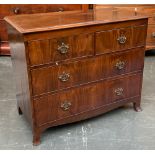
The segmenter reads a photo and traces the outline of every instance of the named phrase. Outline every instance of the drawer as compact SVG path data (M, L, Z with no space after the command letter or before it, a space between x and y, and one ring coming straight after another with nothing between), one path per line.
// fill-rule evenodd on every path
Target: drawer
M44 96L40 98L35 99L34 101L35 117L37 121L37 125L39 126L49 122L61 119L63 119L67 117L73 116L80 113L93 110L102 106L105 106L114 102L124 99L140 95L140 91L141 74L136 74L138 75L133 75L124 77L120 79L118 79L111 81L103 81L93 84L73 89L56 94Z
M105 31L96 32L96 43L95 47L96 49L96 53L97 55L100 54L108 53L114 51L123 50L128 49L134 47L141 46L145 45L145 36L147 32L147 26L145 25L141 25L137 26L124 28L116 29ZM111 40L110 42L108 41Z
M38 69L33 69L31 72L32 79L33 93L34 95L38 95L43 94L49 92L53 92L57 90L64 89L75 86L81 84L86 84L86 83L98 80L105 78L119 75L129 73L134 71L143 70L143 66L144 48L136 48L138 49L134 49L127 51L115 54L105 55L94 58L90 58L86 60L83 60L70 63L66 63L61 65L56 66L46 67Z
M47 4L41 5L43 4L10 4L6 5L0 5L0 18L4 18L3 17L11 15L26 14L40 13L53 12L68 11L75 10L82 10L82 5L80 4L73 4L69 5L67 4Z
M109 98L108 102L110 103L114 102L127 98L132 97L138 95L140 95L141 90L141 86L142 78L140 75L133 75L131 76L117 80L112 81L108 82L108 87L109 91L108 92L108 100Z
M147 45L151 45L154 46L155 44L155 25L150 25L148 26L147 37Z
M30 65L34 66L36 65L52 63L59 61L65 60L73 58L90 56L94 55L94 37L93 33L89 33L91 34L83 34L70 36L62 38L57 38L46 40L42 40L32 41L28 42L29 57L30 61Z

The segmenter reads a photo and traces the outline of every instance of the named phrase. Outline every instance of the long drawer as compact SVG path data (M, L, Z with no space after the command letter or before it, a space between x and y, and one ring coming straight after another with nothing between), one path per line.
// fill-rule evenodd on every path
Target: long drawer
M51 121L58 120L67 117L69 117L82 112L89 111L93 110L100 107L108 105L121 100L140 95L140 92L142 75L140 73L136 75L124 76L123 78L119 78L114 80L101 81L97 83L65 91L60 93L47 95L40 98L38 98L33 101L34 103L35 116L36 120L38 126L42 125Z
M143 68L144 48L137 48L135 49L129 50L115 54L116 53L106 55L98 56L94 58L85 59L78 61L67 63L62 64L57 66L56 65L54 66L39 68L31 70L32 84L33 91L33 95L37 95L44 94L48 92L53 92L57 90L64 89L75 86L81 84L85 84L90 82L95 81L109 77L116 76L122 74L124 74L144 69Z

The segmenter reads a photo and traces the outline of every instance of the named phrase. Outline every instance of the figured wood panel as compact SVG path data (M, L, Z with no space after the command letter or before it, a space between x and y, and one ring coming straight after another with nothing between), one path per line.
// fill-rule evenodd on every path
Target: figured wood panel
M142 76L137 74L138 75L134 75L127 77L129 78L122 78L118 80L110 81L108 84L109 91L108 95L109 103L115 102L126 98L130 98L128 97L139 95L141 91L141 82Z
M108 61L106 60L108 60L106 56L101 56L103 57L93 58L86 60L76 61L72 63L67 63L60 65L56 66L46 67L38 69L35 69L31 71L32 78L33 92L34 95L38 95L44 93L55 91L61 89L66 89L66 88L81 84L87 83L92 81L97 80L102 78L107 77L107 71L108 65L107 67ZM69 76L68 80L64 82L59 79L59 75L60 76L64 74L69 74Z
M62 119L66 117L74 116L76 114L83 112L92 110L100 107L101 106L105 106L117 100L133 97L140 94L140 85L138 84L141 80L141 74L136 74L138 75L127 76L120 79L115 80L111 81L110 80L106 82L104 81L78 88L65 91L57 94L44 96L40 98L34 100L35 113L36 121L38 126L42 125L51 121ZM65 102L71 103L68 110L64 110L61 105ZM123 88L123 94L119 96L118 95L117 96L115 90L118 88Z
M30 63L32 66L35 65L50 63L57 61L60 61L72 58L95 55L94 54L94 34L93 33L89 34L84 34L68 36L69 37L58 38L46 40L42 40L32 41L28 42L28 46ZM63 54L57 49L61 46L63 42L66 46L68 46L67 52Z
M147 26L145 25L140 25L142 26L137 26L133 27L133 40L132 38L133 44L132 42L133 46L141 46L145 44L146 37L147 31Z
M96 41L96 48L95 46L96 50L96 54L105 53L110 52L114 50L113 38L114 38L113 30L107 30L109 31L104 31L96 32L96 37L95 35Z
M127 51L115 54L105 55L99 57L93 58L86 60L77 61L72 63L66 63L61 65L48 67L44 67L39 69L35 69L31 71L32 78L33 92L34 95L38 95L43 94L49 92L53 92L57 90L64 89L75 86L81 84L86 84L86 83L98 80L105 78L119 75L141 70L143 69L144 48L136 48L138 49L134 49ZM69 77L67 81L63 82L59 79L59 76L64 74L69 74L70 77ZM121 62L124 62L123 68L119 69L116 65L116 64Z
M96 33L96 39L95 50L97 55L111 52L116 52L120 50L125 50L133 47L140 46L144 46L146 38L147 28L147 26L145 25L137 25L139 26L128 27L124 28L116 29L105 31L101 31ZM121 43L119 39L122 37L125 37L125 42L123 43Z

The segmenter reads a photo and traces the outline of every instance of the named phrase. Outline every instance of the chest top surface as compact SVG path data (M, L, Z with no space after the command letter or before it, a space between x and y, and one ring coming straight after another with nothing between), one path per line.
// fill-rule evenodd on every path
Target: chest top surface
M86 26L90 25L94 25L112 23L132 20L143 19L147 18L146 16L140 15L133 15L128 16L121 14L115 10L109 9L98 9L100 10L91 11L84 13L77 11L55 12L57 13L41 13L30 15L23 15L11 16L5 17L5 20L14 27L21 33L27 33L36 32L56 30L69 28Z

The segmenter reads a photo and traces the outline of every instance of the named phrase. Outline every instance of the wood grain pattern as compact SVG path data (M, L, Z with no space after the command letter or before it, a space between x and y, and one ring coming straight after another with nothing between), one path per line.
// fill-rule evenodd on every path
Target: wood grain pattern
M123 100L124 98L128 98L140 95L140 85L137 83L141 82L141 76L142 75L138 74L137 75L127 76L123 78L115 80L109 80L105 82L105 81L74 89L70 90L60 93L52 95L45 96L34 100L35 114L37 125L40 126L58 119L61 119L66 117L73 116L79 113L92 110L100 107L101 106L106 106L107 104L111 104L119 100ZM65 101L71 102L71 105L69 109L65 111L61 108L61 104ZM123 88L123 94L119 96L118 95L117 96L115 90L118 88Z
M147 33L146 29L147 31L147 26L146 25L143 25L139 26L135 26L133 29L133 34L135 34L132 41L133 46L141 46L143 43L144 45L144 43L146 39L146 33L147 35L146 31Z
M55 66L46 67L35 69L31 71L32 78L33 94L36 95L40 95L49 92L53 92L58 90L65 89L76 86L82 84L86 84L89 82L91 82L99 80L110 77L128 73L143 69L144 53L144 48L138 48L136 49L132 49L132 50L110 55L104 55L99 57L93 58L86 60L77 61L70 63L71 62L67 63L61 65ZM66 82L62 82L58 77L64 73L66 73L70 75L70 77ZM116 64L120 61L126 62L124 68L120 69L116 68ZM138 59L138 61L136 57L140 58Z
M9 18L8 28L11 50L13 54L13 62L16 75L17 89L18 110L19 114L24 114L32 125L33 135L33 144L37 146L40 142L40 137L43 131L49 127L73 122L82 120L99 115L123 105L131 101L135 110L140 111L140 106L142 82L142 77L144 62L144 55L147 23L148 21L147 17L138 16L127 19L122 16L118 18L114 15L112 19L104 20L100 11L98 12L82 13L56 13L48 15L46 14L42 14L44 21L42 27L38 32L38 27L40 27L40 19L36 18L34 26L32 22L32 28L30 32L26 27L22 33L17 27L22 25L18 24L20 18L16 17L8 17L7 22ZM57 24L57 20L52 22L54 26L48 27L49 21L49 17L56 18L52 16L55 16L62 20ZM25 14L25 18L22 24L25 22L27 27L27 20L32 17ZM63 21L61 16L66 16ZM122 41L127 44L121 45ZM34 14L33 18L37 16ZM65 27L63 23L67 24ZM118 36L120 40L118 41Z
M94 25L106 24L107 22L112 23L124 21L125 19L129 21L130 21L138 19L143 19L148 17L143 15L135 16L124 16L123 14L119 16L116 17L115 14L112 14L107 21L107 16L103 16L103 15L112 11L111 9L107 10L104 10L104 9L95 13L92 11L87 12L89 13L85 13L79 12L81 13L74 11L66 12L46 13L46 15L45 17L45 13L37 14L32 14L31 16L27 15L22 15L6 17L5 18L6 21L14 26L19 32L24 33L38 32L51 31L63 29L80 27ZM24 21L22 20L24 17ZM36 21L37 18L37 23Z
M28 42L28 46L30 63L32 66L35 65L50 63L63 60L79 57L87 56L91 56L94 55L94 38L93 34L89 33L91 34L86 34L74 35L66 37L61 38L57 38L46 40L40 40L32 41ZM63 43L69 47L66 54L62 54L58 49L59 45L60 47L62 43Z

